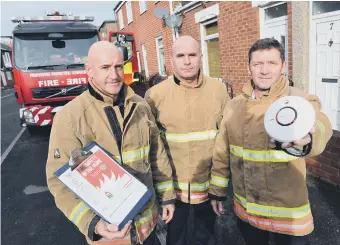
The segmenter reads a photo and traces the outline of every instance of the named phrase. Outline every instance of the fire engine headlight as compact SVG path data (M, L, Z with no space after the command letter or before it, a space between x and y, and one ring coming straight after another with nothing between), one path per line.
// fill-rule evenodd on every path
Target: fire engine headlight
M24 118L26 122L33 123L35 122L34 119L32 112L29 110L25 110L23 113Z

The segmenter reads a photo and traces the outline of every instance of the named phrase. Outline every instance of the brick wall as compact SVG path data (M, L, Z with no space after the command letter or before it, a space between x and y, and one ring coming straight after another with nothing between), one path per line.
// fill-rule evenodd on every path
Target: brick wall
M133 16L133 20L129 25L127 21L126 6L125 4L121 7L124 21L124 27L121 31L133 32L135 36L136 44L136 49L140 52L141 56L142 69L144 70L145 67L141 45L144 44L147 52L147 58L149 74L151 75L158 72L158 66L156 44L156 37L162 36L163 40L164 51L166 62L166 66L167 74L170 70L171 72L170 54L172 43L172 30L164 25L162 20L158 19L154 16L154 9L157 7L164 7L169 8L169 1L161 1L156 3L152 1L146 1L147 5L147 9L145 13L140 14L139 3L138 1L131 1Z
M249 80L247 69L248 53L250 47L256 40L260 38L259 15L258 8L253 8L251 2L220 2L219 31L220 42L221 64L222 77L231 81L233 85L234 92L237 93L241 91L243 84Z
M217 3L215 1L211 1L192 10L188 12L182 14L183 20L182 24L180 28L180 36L188 35L191 36L197 40L201 47L201 41L200 24L195 22L195 13L196 13L202 10L215 4Z
M105 24L101 29L100 27L99 32L104 32L106 33L106 37L104 38L102 35L101 33L101 39L103 40L107 40L108 38L109 32L115 32L117 29L117 25L114 23L107 23L109 24Z
M251 2L210 2L204 5L206 6L201 6L187 13L185 12L180 34L192 36L201 43L200 24L195 23L195 13L203 9L211 6L217 3L219 4L219 14L218 18L219 38L221 73L222 78L231 81L233 84L234 92L238 93L241 91L243 84L249 80L247 69L248 51L251 46L260 36L259 17L258 8L253 8Z
M195 13L211 6L217 3L219 4L220 13L218 19L221 72L221 76L225 79L231 80L233 84L235 93L240 92L244 83L249 79L247 71L247 55L250 47L260 36L259 19L258 8L253 8L250 2L221 2L211 1L188 12L182 13L183 21L180 31L180 35L189 35L195 38L199 42L201 43L200 24L195 22ZM128 25L127 22L126 8L125 3L122 7L124 23L125 28L121 31L130 31L135 33L137 47L137 51L141 51L141 44L145 44L147 51L149 74L158 73L158 68L155 37L162 35L164 44L166 63L166 67L168 75L172 73L171 58L172 34L171 29L163 25L162 21L154 17L154 7L164 7L169 8L169 3L166 1L157 3L151 2L147 2L147 11L140 15L138 2L132 2L133 14L134 21ZM145 68L142 53L141 58L142 66Z
M219 2L219 14L218 18L219 38L221 73L222 77L232 82L235 94L241 91L243 84L249 80L247 69L248 55L249 48L256 40L260 38L259 9L252 6L251 2L233 2ZM172 30L164 25L162 21L153 16L155 7L164 7L169 8L169 1L155 3L147 1L147 11L140 15L138 2L132 2L133 14L134 21L127 25L126 6L122 7L125 28L122 30L135 33L137 51L141 51L141 60L143 68L144 64L141 48L141 44L145 44L147 51L149 74L158 73L158 67L155 38L161 35L163 39L164 50L166 62L166 68L169 76L172 71L171 60L172 34ZM308 172L334 185L340 186L340 132L334 130L334 134L327 147L321 155L313 158L307 159ZM195 13L203 9L212 6L218 2L212 1L183 14L183 21L180 31L180 35L190 35L201 43L200 24L195 23ZM288 1L288 67L289 77L292 77L293 64L292 59L292 3Z
M325 181L333 185L340 187L340 131L333 131L333 136L329 142L324 152L320 155L313 158L307 159L307 163L308 173Z

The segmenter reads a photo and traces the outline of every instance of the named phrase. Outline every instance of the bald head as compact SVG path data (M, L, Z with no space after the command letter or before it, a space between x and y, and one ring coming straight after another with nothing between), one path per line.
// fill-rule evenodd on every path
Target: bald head
M124 60L122 52L117 48L114 44L107 41L100 41L93 44L89 50L88 54L87 63L85 67L87 72L90 83L100 90L104 95L114 96L118 94L122 86L124 77Z
M90 47L88 54L87 62L90 66L99 59L104 56L108 56L108 55L117 57L118 59L122 59L122 62L124 62L124 58L121 52L114 44L107 41L99 41L95 43Z
M181 36L173 43L172 50L174 56L178 50L186 49L189 47L191 47L190 51L191 50L196 50L198 54L200 51L200 47L198 42L193 37L189 36Z
M185 80L189 83L193 82L197 82L201 61L200 47L198 42L193 38L189 36L180 36L174 43L172 49L172 62L175 73L176 76L183 80Z

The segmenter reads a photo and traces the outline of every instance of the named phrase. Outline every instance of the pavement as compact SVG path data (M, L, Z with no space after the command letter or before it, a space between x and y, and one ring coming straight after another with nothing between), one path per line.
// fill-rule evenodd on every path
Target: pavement
M18 110L20 106L16 104L12 89L1 91L1 196L2 200L1 211L1 240L3 245L85 245L86 241L75 226L70 222L55 205L54 200L46 187L45 170L49 138L49 128L43 129L35 135L30 135L26 129L17 137L22 129L19 124L19 115ZM315 230L311 236L312 245L340 245L340 189L310 176L307 181L312 209L315 221ZM216 228L220 245L243 245L242 237L236 227L236 219L232 210L232 191L230 187L229 192L229 197L224 207L230 212L218 218ZM161 222L157 229L160 244L165 245L165 227ZM187 245L195 245L190 232ZM191 214L190 221L194 218ZM191 232L193 227L191 222Z

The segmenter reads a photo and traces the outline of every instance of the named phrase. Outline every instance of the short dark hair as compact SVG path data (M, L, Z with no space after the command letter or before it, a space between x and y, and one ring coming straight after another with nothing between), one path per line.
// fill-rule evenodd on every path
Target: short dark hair
M265 39L260 39L255 42L251 47L248 53L248 63L250 64L252 53L259 50L272 49L277 49L280 53L280 57L282 61L282 64L285 60L285 50L283 46L280 42L273 38L263 38Z
M160 83L166 79L166 77L162 76L158 73L156 73L152 75L149 78L148 83L150 87L151 87L158 84L159 83Z

